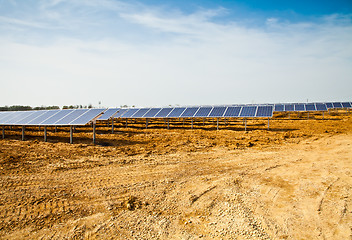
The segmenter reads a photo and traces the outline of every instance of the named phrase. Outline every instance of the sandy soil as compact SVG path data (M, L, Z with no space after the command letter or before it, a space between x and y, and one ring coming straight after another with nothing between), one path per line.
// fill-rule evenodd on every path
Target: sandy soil
M117 124L116 133L109 133L110 128L103 126L98 127L98 145L91 145L91 128L77 128L74 137L75 144L68 144L69 130L62 128L56 133L49 131L49 142L42 142L43 132L36 128L26 132L26 141L20 141L20 129L6 130L6 139L0 141L0 239L352 239L352 115L341 112L324 116L318 115L307 117L277 115L270 123L271 130L266 129L267 120L248 121L249 131L245 132L241 121L222 123L218 132L213 122L196 122L192 131L190 125L172 122L170 130L165 129L163 122L150 122L150 129L145 129L145 122L137 122L125 129L124 123Z

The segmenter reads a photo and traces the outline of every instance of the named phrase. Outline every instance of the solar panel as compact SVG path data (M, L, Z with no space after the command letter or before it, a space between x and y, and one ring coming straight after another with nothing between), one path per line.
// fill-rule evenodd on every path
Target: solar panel
M334 108L342 108L342 106L341 102L334 102L332 103L333 107Z
M228 107L214 107L211 112L210 111L209 117L222 117L224 114L227 108Z
M132 114L132 118L141 118L151 109L149 108L144 108L140 109L133 115Z
M120 109L121 108L111 108L109 109L103 113L104 114L97 119L98 120L107 120L114 116L116 112L117 113Z
M317 111L327 111L327 107L326 104L321 103L317 103L315 104L316 106Z
M44 121L50 118L60 112L62 110L50 110L48 111L47 111L41 115L28 121L26 124L27 125L39 125Z
M10 125L11 124L14 122L21 120L21 116L25 114L26 114L26 112L20 111L19 111L8 115L8 116L3 119L2 119L1 123Z
M44 121L39 124L41 125L53 125L58 121L74 111L75 110L71 110L65 109L60 111L54 115L50 117Z
M123 113L120 117L123 118L130 118L140 109L128 109L127 111Z
M258 106L258 109L255 116L258 117L272 117L273 115L273 111L274 107L272 106Z
M173 109L174 108L162 108L164 109L160 109L162 110L158 112L155 117L158 118L163 118L168 116L169 114Z
M294 111L306 111L305 106L305 104L294 104Z
M245 106L244 108L243 106L241 113L240 112L240 117L254 117L256 115L257 107L258 106Z
M349 102L343 102L341 103L343 108L351 108L351 103Z
M284 105L285 107L285 111L294 111L294 104L286 104Z
M284 110L284 105L282 104L275 104L275 110L273 111L279 112L283 112Z
M89 110L85 112L80 116L68 124L71 125L85 125L90 122L94 120L96 118L101 114L102 114L105 109L89 109Z
M330 109L333 108L333 104L331 103L325 103L328 109L329 107Z
M54 123L56 125L70 125L70 123L82 115L86 112L90 110L88 109L75 109L70 113L68 114L64 117Z
M235 107L229 107L227 108L225 114L224 112L224 117L238 117L242 108L243 107L237 106Z
M115 118L119 118L123 116L129 109L120 109L118 113L113 117Z
M12 112L8 111L6 112L2 112L2 115L0 117L0 122L4 121L4 119L9 117L9 115L15 113L11 111Z
M156 115L161 109L162 108L152 108L143 116L146 118L154 118Z
M315 104L313 103L308 103L310 104L305 104L306 110L307 111L316 111L317 110Z
M181 108L174 108L170 113L168 116L170 118L175 118L180 117L182 113L187 109L183 107L179 107Z
M189 107L182 113L181 117L193 117L196 113L198 111L199 107Z
M15 112L11 112L5 116L5 117L1 119L1 123L4 124L8 124L6 123L11 122L12 119L15 119L21 116L22 113L23 115L23 112L19 112L13 111Z
M199 109L194 116L195 117L208 117L209 113L210 113L213 107L200 107Z
M47 110L43 110L39 111L35 111L30 115L15 123L18 125L25 125L32 120L47 112Z

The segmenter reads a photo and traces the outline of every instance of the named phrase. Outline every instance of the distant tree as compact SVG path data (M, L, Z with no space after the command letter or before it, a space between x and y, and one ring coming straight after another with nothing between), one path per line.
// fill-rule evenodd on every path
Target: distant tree
M93 108L92 104L89 104L88 106L89 110L91 108Z

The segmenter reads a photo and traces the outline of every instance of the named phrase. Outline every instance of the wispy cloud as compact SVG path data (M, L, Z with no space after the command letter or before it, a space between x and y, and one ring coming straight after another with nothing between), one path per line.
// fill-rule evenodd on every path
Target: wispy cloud
M337 14L318 18L314 21L291 22L285 19L269 18L259 27L244 25L234 20L217 21L217 18L227 17L228 11L223 8L210 9L200 8L193 12L188 13L166 6L150 6L137 2L84 0L51 0L32 3L28 6L31 10L24 13L17 9L7 14L0 15L0 67L2 86L9 90L0 96L0 100L6 104L23 103L12 92L18 92L18 96L27 96L31 92L36 93L30 96L32 104L40 105L43 99L53 104L83 104L101 101L110 106L117 106L121 104L149 105L180 104L213 104L256 101L260 102L303 101L309 98L316 101L351 97L352 81L352 29L351 16ZM21 27L21 31L10 30L14 26ZM37 86L41 86L42 91L37 92ZM22 90L17 87L26 86Z

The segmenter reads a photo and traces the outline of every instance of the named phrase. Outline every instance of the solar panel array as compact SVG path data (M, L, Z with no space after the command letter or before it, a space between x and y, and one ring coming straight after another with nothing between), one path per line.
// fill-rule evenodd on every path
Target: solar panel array
M95 119L104 112L105 109L67 109L63 110L51 110L29 111L18 111L0 112L0 125L7 125L30 126L72 126L85 125Z
M113 117L118 118L209 118L232 117L272 117L274 108L274 106L270 105L260 106L219 106L211 107L213 106L183 107L177 107L173 108L169 107L163 108L138 108L122 109Z
M327 111L330 105L329 105L325 103L289 103L285 104L274 104L274 111L277 112L298 112L303 111L301 112L312 111ZM332 106L331 104L331 108L333 108Z

